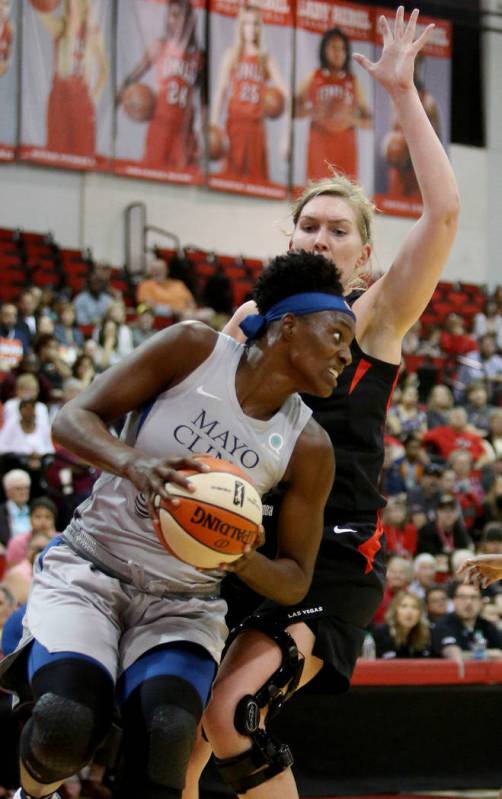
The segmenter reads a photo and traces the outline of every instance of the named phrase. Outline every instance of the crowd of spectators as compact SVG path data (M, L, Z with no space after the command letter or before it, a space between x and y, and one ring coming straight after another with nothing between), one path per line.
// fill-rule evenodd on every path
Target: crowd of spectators
M364 651L380 658L502 658L502 586L483 590L457 582L454 574L465 558L476 552L502 552L502 292L498 291L474 319L469 333L460 316L451 313L442 328L421 329L419 322L406 337L402 368L387 418L382 491L389 501L382 515L389 561L384 599L374 619ZM136 287L135 306L131 307L111 284L111 267L97 264L89 274L86 285L73 297L33 287L21 290L18 301L0 304L0 630L26 602L34 560L58 530L63 530L76 506L89 495L98 473L51 439L51 422L60 407L104 371L151 337L158 328L175 320L201 319L219 328L227 317L196 301L188 285L170 275L166 262L156 257L149 262L148 274ZM407 367L410 357L421 356L420 369Z

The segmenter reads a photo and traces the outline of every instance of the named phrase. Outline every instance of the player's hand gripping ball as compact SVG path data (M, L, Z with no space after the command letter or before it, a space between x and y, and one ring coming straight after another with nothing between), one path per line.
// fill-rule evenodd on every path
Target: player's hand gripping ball
M223 564L228 564L241 557L247 547L259 543L261 534L262 506L260 497L248 476L239 468L227 461L207 456L197 457L211 468L206 472L183 470L179 473L189 478L196 490L193 494L178 485L170 483L167 490L180 501L177 505L156 495L153 502L154 508L153 522L156 533L162 545L172 554L184 562L201 569L214 569Z

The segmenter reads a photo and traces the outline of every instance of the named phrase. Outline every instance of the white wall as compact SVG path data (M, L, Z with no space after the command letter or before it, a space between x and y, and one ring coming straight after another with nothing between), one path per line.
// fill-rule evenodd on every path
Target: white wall
M200 188L160 184L101 174L82 174L18 164L0 165L0 226L42 231L51 230L62 245L73 247L91 246L96 259L108 259L117 265L123 262L124 209L130 202L141 201L146 202L148 223L177 233L183 245L191 244L222 253L266 258L285 248L289 223L289 204L214 192ZM458 236L444 274L446 279L462 279L480 282L502 282L502 274L497 278L488 255L487 242L492 253L502 234L502 222L493 228L493 214L488 215L488 188L502 200L502 188L489 175L488 163L493 164L493 153L475 148L451 146L451 158L459 182L462 201L462 212ZM375 268L383 270L387 268L406 232L414 222L382 215L377 218ZM490 237L488 228L491 217Z

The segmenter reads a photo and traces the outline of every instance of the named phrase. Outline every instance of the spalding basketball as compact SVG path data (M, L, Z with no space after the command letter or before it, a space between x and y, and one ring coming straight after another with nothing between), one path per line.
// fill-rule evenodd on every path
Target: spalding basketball
M60 0L30 0L32 6L38 11L44 13L49 13L54 11L58 7Z
M409 162L409 153L405 138L402 132L398 131L393 131L387 138L385 145L385 157L389 164L396 167L405 167Z
M125 111L132 120L140 122L148 121L153 117L156 100L155 94L148 85L140 83L132 83L125 88L122 94L122 103Z
M285 106L285 99L283 93L277 88L273 86L270 86L265 89L264 98L264 113L266 117L273 119L277 118L284 112Z
M258 538L262 519L262 505L260 497L247 475L240 469L227 461L201 455L198 459L210 466L209 472L187 471L183 470L183 474L188 477L197 490L192 493L175 484L168 484L169 494L177 496L181 503L176 506L157 495L154 500L155 513L153 520L155 530L163 547L182 561L198 568L213 569L224 563L229 563L239 558L248 544L253 545Z
M208 136L208 153L210 160L221 160L226 154L228 150L228 140L225 133L221 128L213 125L209 127Z

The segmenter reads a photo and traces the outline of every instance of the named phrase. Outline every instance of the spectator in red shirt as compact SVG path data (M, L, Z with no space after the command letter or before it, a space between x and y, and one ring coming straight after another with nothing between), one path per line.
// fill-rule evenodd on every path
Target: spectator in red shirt
M382 520L386 538L387 548L389 553L407 558L412 558L415 554L417 543L417 530L414 524L408 520L406 502L406 500L399 497L392 497L389 501L382 515Z
M451 313L446 318L444 331L440 335L440 346L445 355L454 357L465 354L476 348L476 344L475 339L466 333L464 319L455 313Z
M494 459L493 451L489 445L485 443L480 435L469 430L467 424L467 413L463 407L457 406L450 411L448 417L448 425L437 427L424 433L421 439L423 445L433 448L442 458L447 459L454 450L463 449L469 451L473 459L475 468L479 468L486 463Z

